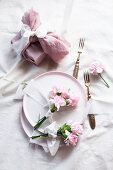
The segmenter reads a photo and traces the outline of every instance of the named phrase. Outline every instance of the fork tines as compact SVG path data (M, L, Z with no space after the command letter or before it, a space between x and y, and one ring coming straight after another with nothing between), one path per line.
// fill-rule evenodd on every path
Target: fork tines
M87 71L85 72L84 73L84 79L85 83L89 83L90 81L89 72Z
M79 44L79 48L83 48L84 47L84 43L85 39L81 38L80 39Z

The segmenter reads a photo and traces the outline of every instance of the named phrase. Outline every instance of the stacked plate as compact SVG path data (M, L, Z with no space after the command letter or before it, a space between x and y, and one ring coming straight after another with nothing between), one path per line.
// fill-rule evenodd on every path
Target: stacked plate
M50 90L53 86L60 85L65 86L71 89L76 92L77 96L81 97L80 98L79 102L77 107L71 109L70 107L68 108L67 106L66 110L53 114L53 121L56 121L59 125L63 125L67 120L72 120L78 122L83 123L86 117L87 113L87 98L85 93L84 90L81 85L76 79L69 75L65 73L59 72L48 72L46 73L41 75L37 77L30 82L25 89L25 93L23 99L23 107L22 111L20 115L21 119L21 123L23 128L25 132L29 137L32 136L33 131L33 127L40 118L44 116L47 112L49 108L47 104L48 99L48 95Z

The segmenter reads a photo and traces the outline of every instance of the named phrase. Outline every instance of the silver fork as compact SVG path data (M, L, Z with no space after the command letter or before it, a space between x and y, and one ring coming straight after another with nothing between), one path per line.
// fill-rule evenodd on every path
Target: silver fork
M80 54L81 54L83 50L84 44L85 39L81 38L80 38L78 50L78 55L76 63L74 68L73 75L77 80L78 76L79 64L80 60Z
M85 85L87 88L87 92L88 100L91 99L90 90L89 91L90 83L90 77L88 72L85 72L84 75L84 79ZM89 116L90 127L93 129L95 128L95 115L93 114L88 114Z

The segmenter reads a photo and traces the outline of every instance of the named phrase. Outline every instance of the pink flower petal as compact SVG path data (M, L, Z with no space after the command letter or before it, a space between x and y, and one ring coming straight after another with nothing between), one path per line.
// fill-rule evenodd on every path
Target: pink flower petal
M102 73L104 69L104 67L100 61L95 61L90 65L89 70L89 72L94 75L98 75L98 73Z

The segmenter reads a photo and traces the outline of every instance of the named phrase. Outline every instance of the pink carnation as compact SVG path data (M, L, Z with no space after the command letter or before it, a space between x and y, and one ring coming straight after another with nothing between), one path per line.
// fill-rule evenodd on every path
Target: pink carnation
M71 106L77 106L80 98L77 96L76 96L74 92L72 92L69 94L69 98L71 101Z
M57 95L57 93L61 93L61 96L65 98L66 96L67 98L68 89L66 87L60 86L54 86L50 92L49 95L50 98L55 98L53 97Z
M64 90L63 92L62 90L61 96L66 99L68 98L68 91Z
M76 96L75 92L71 91L72 90L68 88L63 86L54 86L50 92L49 95L50 103L55 104L56 108L57 106L57 111L59 111L59 108L62 106L77 106L79 101L79 97Z
M68 133L68 130L66 133L67 137L68 136L65 141L65 142L67 145L72 144L74 146L76 146L78 140L78 136L73 133Z
M56 95L53 100L53 102L57 108L57 111L59 111L60 106L65 106L66 104L65 99L60 96L58 96Z
M95 61L90 65L89 70L89 72L94 75L98 75L98 74L103 72L104 68L101 62L99 61Z
M71 129L74 134L81 135L83 131L83 126L77 123L73 123L71 126Z
M83 131L83 126L77 122L72 122L74 121L70 120L67 122L67 126L68 124L71 128L72 133L79 135L81 135Z

